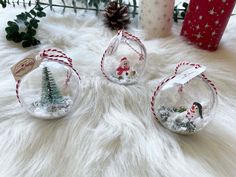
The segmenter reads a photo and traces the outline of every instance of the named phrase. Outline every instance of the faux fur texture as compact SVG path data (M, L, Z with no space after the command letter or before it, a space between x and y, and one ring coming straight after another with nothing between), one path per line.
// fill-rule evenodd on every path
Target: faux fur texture
M0 177L7 177L182 177L186 176L203 177L231 177L236 176L236 106L236 53L235 49L236 39L235 31L236 27L236 15L231 18L218 50L214 52L208 52L187 44L179 35L181 24L174 24L172 36L166 38L144 41L148 54L146 71L142 83L132 86L121 86L107 81L101 73L99 65L101 57L110 39L115 34L104 28L100 19L91 15L80 15L68 14L64 16L50 12L47 17L42 20L37 35L43 43L37 48L22 49L21 46L5 40L4 28L7 21L13 19L22 9L9 8L0 12L0 68ZM55 47L63 50L74 59L74 65L82 77L80 98L78 100L76 109L73 114L63 119L48 121L31 118L17 102L15 94L15 82L10 71L10 67L25 56L33 52L42 50L49 47ZM195 135L183 136L172 133L160 125L153 117L150 111L150 97L154 89L161 79L171 74L176 64L183 60L200 63L208 67L207 74L215 83L219 90L219 103L215 119L203 130ZM129 31L142 38L141 33L134 25Z

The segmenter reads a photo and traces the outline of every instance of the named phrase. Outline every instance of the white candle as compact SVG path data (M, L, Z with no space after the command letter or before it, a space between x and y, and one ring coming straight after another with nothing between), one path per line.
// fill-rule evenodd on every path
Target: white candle
M144 31L145 39L151 39L161 37L165 37L169 35L170 34L173 21L172 19L173 15L174 4L174 0L141 0L140 3L139 8L140 6L139 13L139 23L141 27Z

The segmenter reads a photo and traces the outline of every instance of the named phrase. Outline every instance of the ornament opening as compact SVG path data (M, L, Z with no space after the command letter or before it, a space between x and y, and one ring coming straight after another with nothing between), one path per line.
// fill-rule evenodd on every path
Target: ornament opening
M135 36L132 35L126 31L122 30L121 29L116 36L112 38L108 47L105 51L102 58L101 63L101 70L105 77L109 80L116 83L125 85L129 85L137 83L139 79L140 79L144 72L146 59L146 51L145 47L141 41Z

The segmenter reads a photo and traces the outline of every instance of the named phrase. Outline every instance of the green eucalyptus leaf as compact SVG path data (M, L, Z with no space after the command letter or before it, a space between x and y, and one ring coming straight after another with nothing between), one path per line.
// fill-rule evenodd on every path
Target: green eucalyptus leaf
M27 21L24 22L25 26L29 26L29 22Z
M32 36L31 42L33 46L40 44L40 41L33 37Z
M43 6L42 8L38 3L35 7L36 10L38 11L42 11L43 10Z
M23 40L25 39L23 39L26 34L25 32L21 32L20 35Z
M8 34L11 33L12 29L11 27L6 27L5 30Z
M26 48L31 46L31 41L29 40L25 40L27 41L23 41L22 45L25 49Z
M16 35L13 39L14 42L19 43L22 41L22 40L20 35Z
M25 12L26 16L30 18L34 18L32 16L29 12Z
M35 28L38 28L38 23L36 19L31 19L30 21L30 25Z
M34 29L28 29L27 34L31 36L34 36L36 34L36 30Z
M12 27L6 27L5 30L7 33L8 34L18 33L18 28L15 28L14 26Z
M39 11L38 13L37 11L37 16L41 18L41 17L45 17L46 15L46 13L44 12Z
M185 12L181 12L180 16L181 15L184 19L185 16Z
M12 21L8 21L7 24L7 25L11 27L14 26L18 26L17 23L16 23Z
M36 13L33 9L28 12L30 13L35 16L36 16Z
M23 32L20 34L22 39L24 40L28 40L31 39L31 35L27 33Z
M187 8L188 7L188 3L184 2L183 5L183 7Z
M24 13L22 13L16 16L18 20L22 20L23 21L27 20L27 15Z
M8 34L7 33L6 38L8 41L12 41L12 36Z
M3 9L4 8L6 7L6 1L0 0L0 5L1 3Z

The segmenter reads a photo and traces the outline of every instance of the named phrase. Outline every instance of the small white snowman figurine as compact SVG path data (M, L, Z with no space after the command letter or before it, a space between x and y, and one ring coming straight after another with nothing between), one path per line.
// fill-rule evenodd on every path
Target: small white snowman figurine
M187 112L186 116L189 120L190 121L192 122L199 117L202 119L203 119L202 110L202 105L200 103L196 102L194 102L191 107L191 108L187 110Z
M136 71L132 70L134 69L131 69L128 59L125 57L123 57L122 59L121 57L120 64L117 68L116 70L116 74L119 80L132 77L136 74Z

